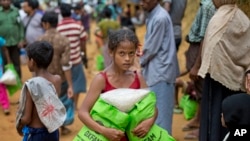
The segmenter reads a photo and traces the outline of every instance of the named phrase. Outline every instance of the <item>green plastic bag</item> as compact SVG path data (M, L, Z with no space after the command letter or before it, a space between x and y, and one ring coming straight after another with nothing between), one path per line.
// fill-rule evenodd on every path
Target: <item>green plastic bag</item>
M97 56L96 59L96 67L98 71L102 71L104 68L104 59L103 54L102 56L101 54Z
M17 83L16 85L7 85L7 89L10 96L13 96L16 92L22 88L22 84L20 79L15 69L13 64L9 64L5 65L5 71L8 70L10 70L15 74Z
M129 123L129 115L126 113L120 111L116 108L113 106L106 103L106 102L99 98L94 105L90 113L91 117L97 122L102 125L109 128L112 128L120 130L124 132L126 128ZM88 128L89 127L84 126L80 131L75 137L73 141L88 141L97 140L104 141L108 141L104 136L93 131Z
M155 141L162 141L160 140L169 141L175 141L175 139L169 135L167 131L160 127L155 124L152 127L148 133L144 138L139 138L135 136L134 135L132 132L137 125L142 121L151 117L154 116L155 110L156 101L156 97L154 93L152 92L150 92L144 99L137 103L136 104L134 108L129 112L130 120L130 122L127 129L126 128L126 133L130 141L148 141L146 140Z
M181 98L179 103L179 107L182 109L184 109L185 104L186 100L188 97L188 95L184 94Z
M191 99L189 95L185 94L184 94L181 99L180 103L180 107L182 106L184 113L183 111L184 115L184 118L188 120L192 119L195 115L197 110L198 104L198 102L194 100Z

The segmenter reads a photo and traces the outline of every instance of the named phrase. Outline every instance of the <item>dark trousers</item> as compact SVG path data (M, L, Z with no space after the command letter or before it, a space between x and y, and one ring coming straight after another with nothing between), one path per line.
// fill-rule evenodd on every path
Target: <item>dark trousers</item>
M175 41L176 48L176 52L178 52L180 44L181 44L182 38L176 38Z
M242 93L241 91L233 91L227 88L220 83L211 78L209 74L205 76L204 87L201 102L201 113L200 132L200 136L199 140L202 141L222 141L224 137L228 131L226 128L222 127L221 118L221 105L223 100L228 96L235 94Z
M24 136L24 139L22 140L27 141L25 140L30 141L59 141L59 131L58 129L51 133L50 134L46 128L39 128L25 127L28 132L28 134L27 132Z
M20 80L22 76L21 75L20 59L20 50L17 45L13 46L8 46L6 47L9 53L10 58L14 66L16 71L20 78ZM5 65L7 64L7 60L5 55L3 52L3 56L4 64Z

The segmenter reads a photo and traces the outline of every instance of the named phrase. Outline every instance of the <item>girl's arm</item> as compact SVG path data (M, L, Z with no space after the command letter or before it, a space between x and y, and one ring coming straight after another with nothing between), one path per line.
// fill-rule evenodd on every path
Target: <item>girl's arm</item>
M105 80L101 74L98 74L91 83L90 88L78 112L78 116L81 121L89 128L103 135L109 139L110 140L117 140L121 139L124 135L124 133L120 131L102 126L93 120L91 116L90 115L90 111L97 100L102 90L104 89L105 85Z
M150 118L143 121L139 124L137 126L132 132L133 132L135 136L142 138L147 135L147 134L153 125L158 115L158 111L156 107L155 109L155 113L154 116Z
M140 82L140 88L144 89L142 88L148 88L148 87L145 80L139 71L138 73L137 71Z
M20 125L17 130L18 130L18 132L21 136L22 134L22 130L23 126L27 125L31 122L32 118L32 113L34 104L33 103L30 93L27 88L28 87L25 87L26 91L26 99L25 104L24 113L21 119L20 120Z

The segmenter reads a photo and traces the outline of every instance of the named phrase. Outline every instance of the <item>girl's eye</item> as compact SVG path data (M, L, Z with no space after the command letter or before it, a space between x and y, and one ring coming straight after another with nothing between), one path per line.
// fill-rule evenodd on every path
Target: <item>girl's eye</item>
M119 55L124 56L125 54L125 52L119 52Z
M135 55L135 52L130 52L129 55L131 56Z

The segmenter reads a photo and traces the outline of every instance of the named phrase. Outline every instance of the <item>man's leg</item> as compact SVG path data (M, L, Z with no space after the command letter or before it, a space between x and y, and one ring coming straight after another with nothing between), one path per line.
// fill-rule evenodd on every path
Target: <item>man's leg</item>
M158 116L155 123L161 127L165 129L170 133L168 134L172 134L172 120L173 116L174 100L174 94L175 88L174 84L170 84L166 82L160 82L150 87L150 91L151 89L154 93L155 92L157 100Z

